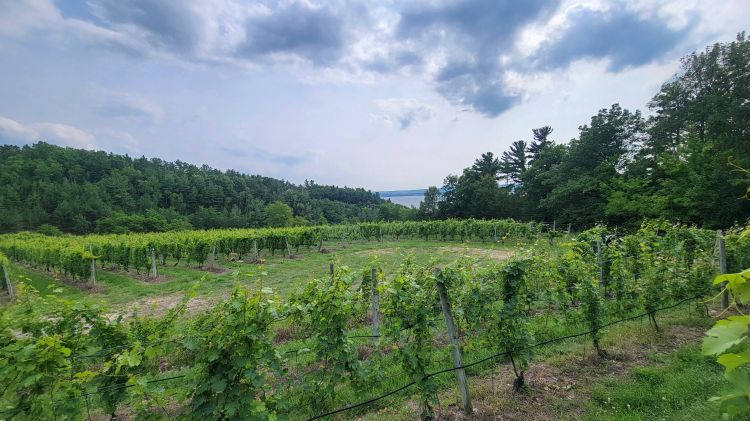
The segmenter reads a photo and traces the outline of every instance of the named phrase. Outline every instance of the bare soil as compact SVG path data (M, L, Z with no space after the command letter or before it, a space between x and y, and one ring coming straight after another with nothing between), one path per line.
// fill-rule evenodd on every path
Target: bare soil
M394 248L382 248L384 249L367 250L359 251L352 254L362 256L381 256L392 255L396 253L398 249Z
M444 247L439 247L438 250L445 253L452 253L458 256L463 255L467 255L473 257L484 257L499 261L508 260L514 253L506 250L502 250L478 248L466 247L446 246Z
M130 311L137 308L139 315L143 315L158 316L164 314L167 310L176 306L183 298L185 294L179 293L175 293L154 297L149 297L128 303L125 307L126 312L121 312L118 314L129 314ZM220 298L214 297L210 298L202 297L193 297L187 304L187 314L195 314L204 309L214 304Z

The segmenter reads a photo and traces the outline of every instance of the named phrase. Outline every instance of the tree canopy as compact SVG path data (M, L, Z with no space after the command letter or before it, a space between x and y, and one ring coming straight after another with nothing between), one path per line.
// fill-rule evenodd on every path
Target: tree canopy
M279 201L292 209L294 224L311 223L318 224L415 218L416 211L384 201L375 193L359 188L329 186L307 181L302 185L258 175L246 175L232 170L224 172L205 166L200 167L182 162L167 162L159 159L135 158L103 152L64 148L41 142L21 147L7 145L0 146L0 232L34 230L46 225L52 225L70 233L163 231L196 228L260 227L267 225L267 204Z
M714 45L683 58L680 71L664 84L649 103L647 117L616 104L598 111L587 124L580 126L578 138L560 144L551 139L553 129L548 126L532 129L532 141L518 140L502 153L499 162L499 178L509 181L509 186L477 175L477 168L494 168L489 164L492 153L485 153L460 176L450 175L446 178L435 211L422 215L437 218L460 217L496 218L507 217L588 225L600 222L622 225L635 225L645 218L662 218L716 228L723 228L746 221L750 216L750 203L744 199L749 178L747 173L736 169L750 166L750 41L743 32L733 42Z

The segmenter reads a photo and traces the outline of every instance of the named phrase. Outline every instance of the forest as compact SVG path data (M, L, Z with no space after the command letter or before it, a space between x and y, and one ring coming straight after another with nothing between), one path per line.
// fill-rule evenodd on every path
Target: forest
M680 71L664 83L648 104L647 117L637 110L628 110L617 104L599 110L589 123L579 127L579 136L566 143L555 142L553 128L546 126L532 130L532 140L517 140L503 154L485 153L459 175L447 175L442 188L430 187L420 207L420 216L427 219L458 218L513 218L521 220L555 221L588 227L598 222L611 225L635 227L645 218L659 218L713 228L724 228L746 221L750 215L750 203L747 199L750 174L743 169L750 168L750 41L743 32L733 42L713 45L683 58Z
M363 189L320 185L310 180L301 185L263 176L242 174L232 170L224 172L205 166L199 167L182 162L166 162L159 159L134 158L104 152L67 148L40 142L30 146L0 146L0 225L0 232L31 230L53 233L59 231L80 234L95 232L114 233L181 230L196 228L242 228L337 223L361 221L409 219L415 212L383 200L374 193Z

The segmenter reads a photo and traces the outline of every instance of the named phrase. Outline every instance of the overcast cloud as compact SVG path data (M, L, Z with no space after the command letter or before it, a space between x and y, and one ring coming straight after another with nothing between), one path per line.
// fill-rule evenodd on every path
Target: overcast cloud
M318 182L388 190L440 184L446 174L459 172L483 152L501 153L512 141L530 138L531 128L552 124L558 141L567 142L597 109L616 103L641 110L662 83L678 70L679 58L710 43L731 41L750 21L750 8L744 0L717 2L694 1L452 0L439 1L317 0L252 1L230 0L0 0L0 142L20 145L42 140L62 145L189 162L283 178L298 183L310 178Z

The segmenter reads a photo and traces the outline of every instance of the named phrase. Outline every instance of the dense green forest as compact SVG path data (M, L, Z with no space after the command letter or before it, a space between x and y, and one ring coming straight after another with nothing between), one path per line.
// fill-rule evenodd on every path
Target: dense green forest
M195 228L280 226L361 221L411 219L415 213L405 207L381 200L377 194L361 189L320 185L310 181L301 186L277 179L228 171L224 172L205 166L199 167L181 162L166 162L159 159L133 158L104 152L64 148L41 142L30 146L0 146L0 232L10 232L25 229L60 230L73 233L162 231Z
M564 145L553 141L553 129L547 126L532 131L531 141L519 140L498 157L491 152L485 153L460 175L448 175L441 189L431 187L420 207L420 215L425 218L471 217L484 218L508 217L587 225L599 222L624 226L637 224L644 218L662 218L721 229L750 218L750 203L747 199L750 174L742 169L750 167L750 41L742 32L734 42L714 45L683 58L680 72L666 82L648 104L648 117L615 104L598 112L588 124L579 127L580 135Z

